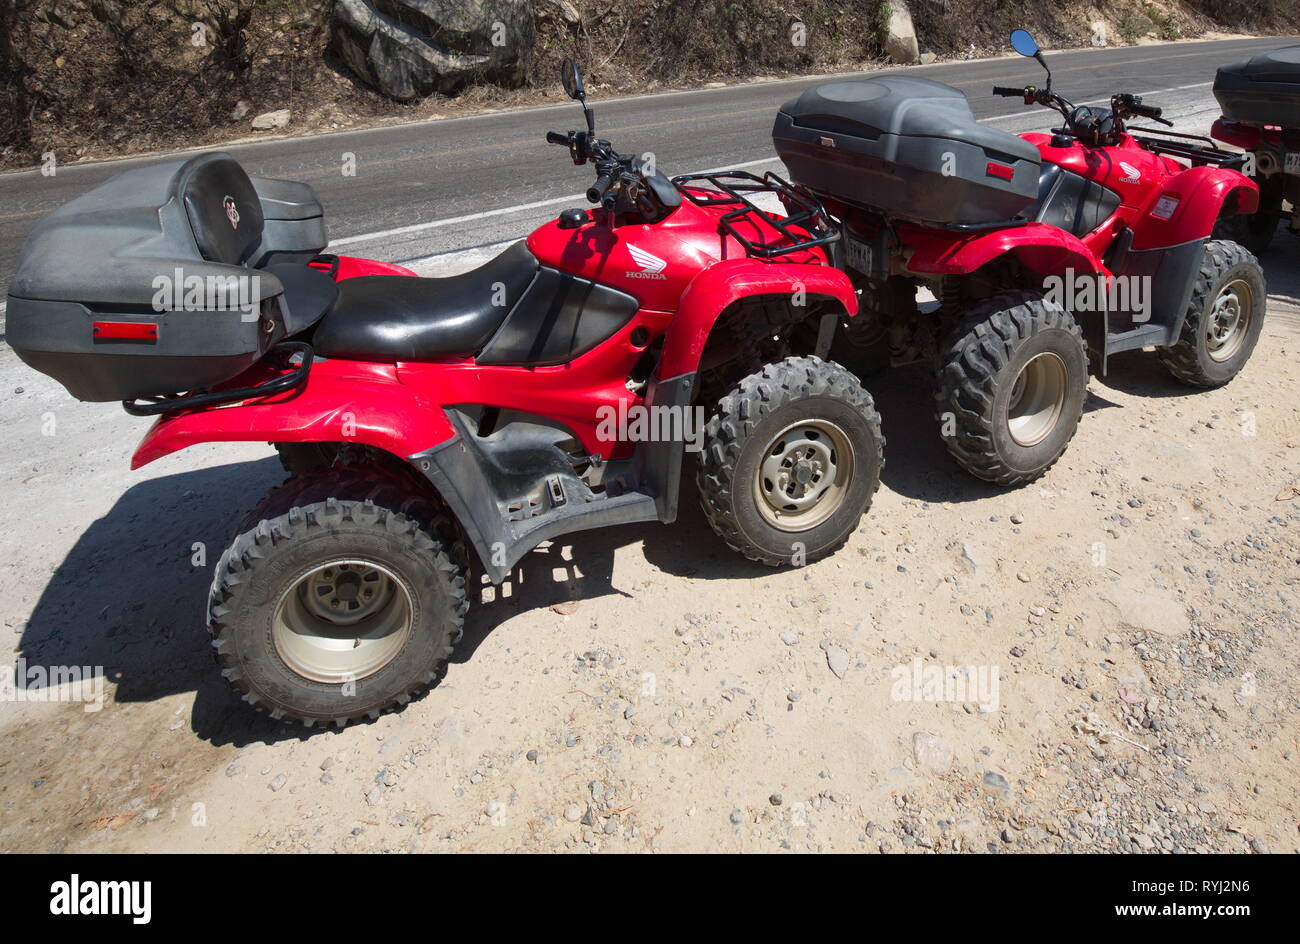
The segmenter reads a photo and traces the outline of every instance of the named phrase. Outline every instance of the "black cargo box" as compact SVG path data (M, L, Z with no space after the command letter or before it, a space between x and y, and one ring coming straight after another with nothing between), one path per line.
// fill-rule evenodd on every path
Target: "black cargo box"
M1288 128L1300 128L1300 44L1254 55L1249 61L1222 67L1217 70L1213 91L1224 116L1231 120L1246 123L1276 125Z
M96 401L121 400L201 390L234 377L255 363L273 344L321 313L290 312L284 285L322 274L301 264L320 252L326 242L320 205L306 184L250 178L227 154L213 153L124 171L44 218L27 239L7 298L6 341L27 364L59 381L78 399Z
M1037 197L1040 158L1036 147L1014 135L977 124L962 91L931 80L902 76L887 76L863 80L831 83L810 89L780 108L773 130L774 146L795 181L818 193L905 220L944 224L990 223L1013 218Z

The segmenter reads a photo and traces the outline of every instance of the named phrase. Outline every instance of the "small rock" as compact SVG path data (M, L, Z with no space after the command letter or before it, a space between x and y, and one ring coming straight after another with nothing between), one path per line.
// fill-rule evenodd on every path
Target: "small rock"
M291 122L291 109L279 109L258 115L253 120L251 126L253 130L271 130L285 127Z

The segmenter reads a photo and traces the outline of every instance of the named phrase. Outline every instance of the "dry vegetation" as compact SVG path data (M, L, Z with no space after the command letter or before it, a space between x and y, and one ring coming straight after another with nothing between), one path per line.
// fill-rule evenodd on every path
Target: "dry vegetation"
M880 0L809 0L791 5L780 0L647 0L631 5L602 0L532 0L537 40L526 55L527 81L522 90L477 86L452 99L438 97L412 106L392 103L353 80L330 49L330 0L0 0L0 166L32 165L51 150L63 161L189 144L206 144L248 134L248 119L260 111L288 107L294 110L294 132L426 116L457 109L523 103L555 94L553 78L560 58L573 55L584 61L595 87L627 92L720 79L861 67L880 61L884 19ZM970 56L1000 49L1009 28L1030 25L1048 45L1082 45L1092 40L1091 21L1099 14L1111 24L1110 42L1190 37L1214 28L1278 32L1300 24L1300 13L1289 0L1109 0L1095 4L971 0L910 0L922 48L944 56ZM206 42L195 43L198 22Z

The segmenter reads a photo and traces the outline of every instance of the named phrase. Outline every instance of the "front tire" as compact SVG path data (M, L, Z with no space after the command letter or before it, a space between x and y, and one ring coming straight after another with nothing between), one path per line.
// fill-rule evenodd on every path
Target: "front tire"
M772 566L813 562L840 548L859 523L880 483L884 441L871 397L846 369L815 357L789 357L746 377L719 401L705 428L697 478L703 508L711 526L730 547L750 559Z
M969 311L942 350L937 389L937 414L948 450L961 466L977 478L1002 485L1019 485L1041 476L1063 454L1081 418L1088 377L1087 353L1081 331L1074 317L1054 302L1030 292L1008 292L985 300Z
M209 601L209 630L222 674L247 703L277 719L294 719L310 726L332 722L339 726L402 706L434 683L460 634L466 609L466 554L446 519L429 513L431 505L406 491L400 481L372 468L342 468L296 478L268 494L218 563Z
M1157 352L1160 361L1176 379L1194 387L1211 388L1225 385L1238 374L1252 354L1262 330L1267 298L1263 272L1256 258L1239 243L1212 239L1206 243L1178 343Z

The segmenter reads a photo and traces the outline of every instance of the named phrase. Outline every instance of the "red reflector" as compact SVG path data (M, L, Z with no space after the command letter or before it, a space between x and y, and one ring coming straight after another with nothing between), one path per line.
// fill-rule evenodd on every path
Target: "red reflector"
M158 325L154 323L114 322L97 321L92 324L94 339L156 341L158 337Z
M986 175L997 177L1001 179L1008 180L1012 179L1014 172L1014 168L991 162L986 163Z

